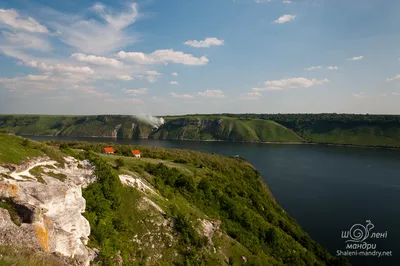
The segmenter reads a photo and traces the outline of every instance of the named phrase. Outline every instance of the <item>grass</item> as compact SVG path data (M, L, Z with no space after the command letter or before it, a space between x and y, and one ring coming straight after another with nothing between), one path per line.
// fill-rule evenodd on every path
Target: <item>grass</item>
M52 171L48 171L50 172L46 172L46 174L52 177L57 179L62 182L64 182L66 180L67 176L65 174L59 173L55 173Z
M45 180L43 179L42 175L44 172L42 166L37 166L29 170L29 173L34 176L37 180L37 181L41 183L46 184Z
M31 158L39 156L44 155L44 152L38 148L38 146L32 141L24 142L24 138L23 138L17 136L4 134L0 134L0 141L1 145L0 156L0 163L8 163L19 164L26 160L27 158Z
M0 266L25 266L29 265L30 266L61 266L74 265L72 260L68 264L64 262L65 259L62 260L54 255L31 249L24 247L13 246L1 245L0 248Z
M0 208L8 210L9 213L12 221L17 225L20 226L22 222L19 215L18 216L18 211L12 202L8 199L0 199Z

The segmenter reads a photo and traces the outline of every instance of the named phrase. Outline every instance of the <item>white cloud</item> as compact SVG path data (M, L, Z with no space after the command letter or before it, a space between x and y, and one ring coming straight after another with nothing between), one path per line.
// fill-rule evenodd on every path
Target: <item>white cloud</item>
M261 96L262 98L262 94L261 93L257 91L252 91L254 92L250 92L243 94L241 94L241 98L249 100L258 100Z
M173 85L177 85L179 83L176 81L170 81L169 84Z
M168 94L170 95L170 96L174 98L187 99L193 99L194 97L193 95L187 94L177 94L173 92L172 92Z
M154 70L148 70L150 71L146 71L145 73L150 76L161 76L162 74Z
M336 66L328 66L327 68L330 70L337 70L340 69Z
M262 88L252 88L252 91L255 92L270 91L280 90L284 89L283 87L279 87L269 86L270 87Z
M39 37L29 33L23 32L2 32L2 33L4 37L13 48L18 48L24 50L28 50L26 49L32 50L47 51L51 50L51 47L49 43L45 40Z
M277 24L281 24L289 22L295 19L296 17L296 15L292 15L286 14L284 15L283 15L273 22L273 23Z
M132 76L125 74L121 75L118 75L117 78L118 79L126 81L129 81L134 79Z
M123 89L123 91L130 94L135 96L135 95L139 94L142 95L147 93L148 91L148 89L146 88L141 88L137 89Z
M178 76L178 73L176 72L174 72L170 75L174 76Z
M46 80L50 77L47 75L27 75L27 79L35 81L41 81Z
M218 90L207 90L203 92L198 92L198 95L203 97L216 98L225 98L225 96L223 92L224 91Z
M306 68L303 70L310 71L317 69L321 69L323 67L319 66L311 66L313 67Z
M400 79L400 74L397 75L391 78L388 78L387 81L392 81Z
M351 95L357 98L365 98L365 93L363 92L359 92L361 93L354 93Z
M70 56L73 58L74 58L79 61L97 65L112 66L110 67L122 68L124 64L116 59L98 56L92 55L87 55L80 53L75 53Z
M315 79L309 79L302 77L297 77L295 78L291 78L278 80L266 81L265 84L267 87L266 91L270 86L274 90L277 88L283 88L281 89L288 88L294 88L303 87L307 88L316 85L321 85L330 81L327 79L319 79L321 80Z
M348 60L354 61L361 60L365 57L363 56L358 56L356 57L351 58Z
M174 51L173 49L168 49L166 50L156 50L150 54L146 54L139 52L128 52L120 51L117 55L119 58L132 61L139 64L165 64L172 63L188 65L206 65L209 61L207 57L203 56L199 58L194 56L191 54L186 54L182 52L178 51Z
M400 93L398 92L393 92L392 95L399 96L400 96Z
M292 1L288 0L283 0L282 3L287 4L292 4Z
M43 71L53 71L65 73L75 73L89 75L94 73L93 69L87 66L83 67L69 65L59 64L53 64L55 65L44 63L43 61L42 63L35 61L29 61L24 63L28 66L36 68L37 68Z
M95 12L104 20L104 23L93 19L89 20L81 19L71 15L69 19L52 23L59 33L59 37L63 42L84 52L98 54L103 54L111 52L131 44L136 40L134 36L125 32L126 28L135 22L138 15L137 4L134 3L129 5L126 12L123 12L116 14L106 10L105 6L98 4L94 5L92 9Z
M21 18L17 11L13 9L0 9L0 25L11 27L15 29L24 30L30 32L43 33L47 33L48 29L33 18L29 17L25 19Z
M197 48L207 48L213 46L220 46L224 44L224 40L219 40L218 38L212 37L208 37L203 40L198 41L196 40L190 40L183 43L186 45L188 45Z

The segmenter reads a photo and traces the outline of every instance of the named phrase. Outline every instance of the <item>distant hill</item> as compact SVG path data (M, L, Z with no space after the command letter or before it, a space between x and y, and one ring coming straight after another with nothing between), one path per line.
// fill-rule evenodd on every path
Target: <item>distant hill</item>
M34 115L0 115L0 129L6 130L22 135L41 135L87 137L131 138L135 139L144 138L182 140L222 141L247 142L305 143L312 143L369 146L376 147L400 147L400 116L392 115L365 115L343 114L216 114L212 115L198 115L170 116L164 117L165 123L158 128L133 116L106 115L92 116L56 116Z

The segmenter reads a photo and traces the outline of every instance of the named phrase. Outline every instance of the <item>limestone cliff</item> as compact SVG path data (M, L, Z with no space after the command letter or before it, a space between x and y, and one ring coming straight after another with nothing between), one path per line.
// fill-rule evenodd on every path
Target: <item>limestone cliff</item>
M6 209L0 209L0 245L11 245L27 247L51 253L57 253L76 260L78 265L89 265L91 258L91 252L86 246L90 232L89 222L81 215L85 210L85 200L82 196L82 187L93 181L93 169L87 161L79 162L71 157L65 158L65 165L61 166L56 162L43 157L32 161L22 166L9 166L10 170L5 167L0 167L0 198L15 208L19 215L12 221L10 214ZM31 174L35 167L40 167L42 171L39 177ZM15 219L19 220L19 226L15 223Z

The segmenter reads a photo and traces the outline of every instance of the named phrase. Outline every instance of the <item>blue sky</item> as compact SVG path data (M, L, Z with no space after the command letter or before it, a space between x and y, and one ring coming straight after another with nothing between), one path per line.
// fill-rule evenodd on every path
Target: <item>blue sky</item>
M377 113L400 114L400 15L400 2L396 0L234 0L190 0L102 1L0 0L0 113L93 114L132 114L149 113L157 115L171 114L228 112L233 113L313 113L326 112L349 113Z

